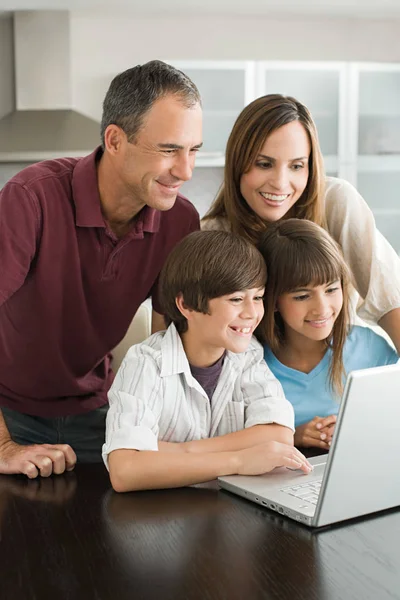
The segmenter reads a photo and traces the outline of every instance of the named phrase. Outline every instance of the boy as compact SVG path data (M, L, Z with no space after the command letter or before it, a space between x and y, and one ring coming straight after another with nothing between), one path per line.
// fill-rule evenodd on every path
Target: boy
M309 463L293 446L293 410L285 398L281 387L263 360L262 346L251 336L264 314L263 299L266 271L264 260L252 244L230 233L219 231L204 231L190 234L179 243L168 257L160 278L160 297L168 329L157 333L129 350L119 370L109 393L110 408L108 412L103 456L114 490L121 491L185 486L214 479L218 476L233 474L262 474L278 466L300 468L307 473L311 470Z

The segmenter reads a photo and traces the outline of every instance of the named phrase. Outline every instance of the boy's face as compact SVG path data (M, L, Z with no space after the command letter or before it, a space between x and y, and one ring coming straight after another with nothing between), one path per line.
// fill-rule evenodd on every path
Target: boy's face
M188 320L188 330L184 336L195 341L200 355L204 357L209 356L209 364L216 362L226 349L238 354L246 350L250 342L252 334L262 318L264 311L263 299L264 287L261 287L234 293L213 299L209 301L209 315L191 310L191 316Z

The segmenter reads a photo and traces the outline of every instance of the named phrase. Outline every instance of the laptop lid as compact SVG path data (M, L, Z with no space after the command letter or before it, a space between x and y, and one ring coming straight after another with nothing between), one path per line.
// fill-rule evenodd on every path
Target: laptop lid
M325 471L315 515L315 525L319 526L360 516L400 505L400 479L398 475L398 467L400 451L400 364L355 371L349 374L335 429L335 433Z

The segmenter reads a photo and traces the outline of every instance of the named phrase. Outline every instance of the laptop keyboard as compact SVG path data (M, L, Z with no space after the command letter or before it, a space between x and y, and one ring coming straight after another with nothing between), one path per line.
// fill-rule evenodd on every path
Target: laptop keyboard
M283 488L280 491L296 497L297 498L304 500L316 505L321 486L322 479L320 480L316 480L302 484Z

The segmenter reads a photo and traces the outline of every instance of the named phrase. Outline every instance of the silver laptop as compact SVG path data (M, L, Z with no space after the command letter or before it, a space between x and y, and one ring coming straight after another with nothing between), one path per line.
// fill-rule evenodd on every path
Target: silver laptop
M348 376L329 454L308 459L315 469L308 475L280 467L270 473L260 476L227 476L218 478L220 487L312 527L319 527L395 507L400 505L400 364L350 372Z

